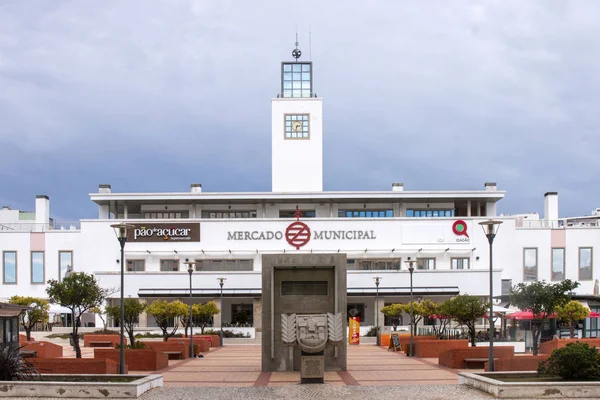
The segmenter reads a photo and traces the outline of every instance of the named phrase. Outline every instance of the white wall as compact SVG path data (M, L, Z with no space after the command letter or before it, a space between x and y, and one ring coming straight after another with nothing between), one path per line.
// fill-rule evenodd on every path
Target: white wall
M323 190L323 159L322 98L279 98L272 100L272 192L288 192L292 191L309 192L319 192ZM309 132L310 139L285 139L285 129L284 114L293 114L310 113Z

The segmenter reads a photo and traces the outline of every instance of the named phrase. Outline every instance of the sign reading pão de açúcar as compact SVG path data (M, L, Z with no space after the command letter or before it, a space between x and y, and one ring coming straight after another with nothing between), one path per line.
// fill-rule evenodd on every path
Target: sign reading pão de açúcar
M200 242L200 223L178 223L166 224L155 223L153 224L144 224L128 231L128 241L133 242L154 242L177 241L181 241Z

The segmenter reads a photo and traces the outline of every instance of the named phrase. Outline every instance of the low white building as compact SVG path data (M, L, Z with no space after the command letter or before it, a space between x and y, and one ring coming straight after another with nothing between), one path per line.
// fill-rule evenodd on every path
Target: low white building
M216 300L223 312L214 321L261 328L261 259L264 254L345 253L348 260L348 309L356 309L366 325L373 325L376 310L385 304L408 301L410 276L405 261L416 260L413 291L416 299L444 300L461 292L488 298L489 294L489 243L478 223L492 218L502 221L494 245L493 276L494 296L505 297L513 284L537 280L556 281L568 278L582 283L574 293L594 310L600 309L593 255L599 245L600 229L596 224L570 224L559 218L558 193L550 192L544 196L544 217L533 214L498 217L495 204L506 196L492 181L479 190L461 191L406 191L402 183L393 183L388 191L323 192L322 99L315 97L312 85L313 63L289 62L281 65L281 91L272 101L272 191L260 193L219 193L203 191L201 184L192 184L189 191L174 193L114 193L110 185L100 185L97 193L90 194L91 200L98 205L98 218L82 220L75 224L61 224L50 219L50 201L47 196L37 196L34 211L30 213L4 208L0 211L0 250L2 254L2 279L0 287L0 300L16 295L44 296L48 279L61 279L69 271L82 271L95 274L104 287L116 289L110 302L118 301L120 294L120 246L110 225L124 221L136 226L125 247L125 296L138 297L148 302L160 298L188 300L189 286L186 262L196 262L191 291L197 301ZM599 331L596 320L587 321L586 335L598 336ZM141 315L140 327L154 327L154 319ZM379 303L375 308L376 289L374 278L380 276ZM220 299L219 277L227 278ZM385 318L378 313L382 325Z

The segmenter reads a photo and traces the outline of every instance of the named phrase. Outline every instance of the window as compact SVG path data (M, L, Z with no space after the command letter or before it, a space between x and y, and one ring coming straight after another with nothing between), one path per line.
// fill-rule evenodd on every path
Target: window
M579 280L592 280L593 278L592 268L593 264L593 253L591 247L580 247L579 250Z
M3 251L3 284L17 284L17 251Z
M282 296L328 296L328 281L282 281L281 286L281 292Z
M59 251L59 282L66 276L67 272L71 272L73 268L73 251Z
M501 284L501 290L502 296L506 296L510 295L512 288L512 280L510 279L502 279Z
M338 217L343 218L381 218L385 217L388 218L393 217L393 210L389 209L377 210L372 210L363 209L359 210L338 210Z
M285 139L309 139L310 135L310 118L309 114L284 114L285 134Z
M312 63L308 62L295 62L291 63L282 63L282 97L286 98L291 97L302 97L307 98L312 96L312 89L311 85L312 79Z
M239 326L253 326L253 304L231 304L231 324Z
M538 276L537 265L537 248L524 248L523 256L524 274L524 281L536 281Z
M435 258L417 258L417 270L434 270L435 268Z
M296 218L294 214L298 211L296 210L280 210L279 213L279 217L282 218ZM300 210L301 216L301 218L315 218L316 214L314 210Z
M226 259L224 260L195 260L196 263L195 268L196 271L253 271L253 259L238 260Z
M164 272L168 272L179 271L179 260L167 260L161 259L160 262L160 270Z
M430 218L437 217L454 217L454 209L406 209L406 217L426 217Z
M139 260L127 260L127 271L130 272L138 272L145 271L145 260L141 259Z
M390 258L386 259L347 259L347 269L350 270L400 270L401 262L401 258Z
M189 218L189 211L179 211L175 212L146 212L143 214L143 218L146 219L174 219Z
M468 258L452 258L451 261L451 269L456 270L460 270L469 269L470 267L470 263L469 265L470 259Z
M257 218L257 213L255 210L245 211L237 210L217 211L205 210L207 211L202 211L201 216L203 218L217 219L228 218Z
M31 283L34 284L40 283L43 284L45 280L44 253L43 251L32 251L31 254Z
M551 280L556 281L560 281L565 279L565 248L552 248L551 259L552 268L551 273Z

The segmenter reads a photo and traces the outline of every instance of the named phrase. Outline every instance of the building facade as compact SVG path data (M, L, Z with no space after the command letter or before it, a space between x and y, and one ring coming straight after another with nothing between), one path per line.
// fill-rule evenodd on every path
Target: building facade
M272 191L260 193L237 192L221 193L203 191L202 184L191 184L188 191L176 193L114 193L110 185L103 184L89 197L98 207L98 218L65 225L50 219L50 199L44 195L36 197L35 212L24 212L4 207L0 212L0 250L2 254L1 300L18 294L44 297L48 279L61 279L70 271L93 273L104 287L114 289L109 302L118 302L120 291L120 249L112 224L123 222L135 225L125 247L125 296L138 297L148 302L158 299L186 299L189 295L188 263L194 263L192 294L196 301L215 300L223 312L215 317L215 325L251 326L260 332L262 256L267 254L344 253L347 259L348 308L356 310L366 326L386 322L377 309L386 304L409 301L410 279L406 261L416 261L412 290L416 299L445 300L462 292L488 298L490 273L489 244L479 223L491 218L502 221L494 244L493 277L494 295L505 297L513 284L537 280L558 281L567 278L581 282L575 294L593 309L598 309L598 268L594 264L594 253L598 251L600 232L596 219L577 219L577 224L559 218L558 193L548 192L544 197L544 215L498 216L495 205L507 194L490 181L477 191L406 191L402 183L392 183L390 190L333 192L323 190L323 101L314 94L313 63L293 61L281 64L281 91L272 101ZM597 321L587 321L586 332L595 337L598 333ZM154 319L141 315L139 327L155 327ZM306 281L297 290L312 291L315 282ZM220 277L226 278L222 293L218 282ZM381 277L378 289L374 277ZM380 304L374 304L377 291Z

